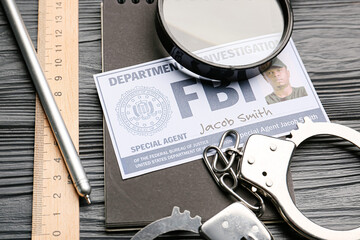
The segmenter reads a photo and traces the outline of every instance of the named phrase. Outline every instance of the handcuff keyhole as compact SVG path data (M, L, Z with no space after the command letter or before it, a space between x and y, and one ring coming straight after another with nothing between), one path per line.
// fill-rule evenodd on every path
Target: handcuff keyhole
M262 172L263 177L264 176L267 176L267 172L263 171L265 172Z

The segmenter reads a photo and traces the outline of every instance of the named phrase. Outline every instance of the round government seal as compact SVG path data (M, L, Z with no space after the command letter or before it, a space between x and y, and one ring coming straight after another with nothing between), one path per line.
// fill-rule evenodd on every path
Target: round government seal
M157 132L158 132L164 128L170 118L171 114L170 104L168 98L159 91L153 87L135 87L135 88L124 93L121 97L116 107L117 117L120 124L126 128L130 133L138 135L152 135Z

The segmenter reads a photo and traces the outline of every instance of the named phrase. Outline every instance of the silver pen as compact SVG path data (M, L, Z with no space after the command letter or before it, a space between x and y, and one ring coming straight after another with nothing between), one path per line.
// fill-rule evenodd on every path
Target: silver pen
M30 37L14 0L1 0L2 6L10 24L23 56L24 59L34 84L45 113L47 117L59 147L76 190L81 197L84 197L89 204L91 203L90 198L91 187L83 167L81 164L79 156L74 145L53 97L38 59Z

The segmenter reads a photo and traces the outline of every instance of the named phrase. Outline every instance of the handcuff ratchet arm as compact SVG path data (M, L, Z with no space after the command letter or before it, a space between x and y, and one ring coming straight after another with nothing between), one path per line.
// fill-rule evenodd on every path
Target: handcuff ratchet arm
M356 131L350 128L340 125L332 123L314 123L309 119L305 117L305 123L298 124L299 129L291 132L292 137L286 140L282 140L270 137L259 135L254 135L250 136L244 149L244 154L241 166L242 179L257 187L265 196L269 196L275 203L284 219L297 231L301 234L311 239L336 240L343 240L341 239L353 240L360 239L360 227L352 230L342 231L331 230L318 225L304 216L296 206L291 198L287 184L287 174L290 166L291 158L296 147L300 145L304 140L316 135L331 135L339 137L349 141L360 148L360 134Z

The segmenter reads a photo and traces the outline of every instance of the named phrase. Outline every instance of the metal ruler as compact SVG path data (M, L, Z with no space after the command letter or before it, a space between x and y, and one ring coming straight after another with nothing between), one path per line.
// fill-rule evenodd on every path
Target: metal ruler
M32 227L32 239L79 239L79 199L71 180L47 119L38 98L36 99L35 128L34 171L33 194ZM39 0L38 17L38 57L53 95L77 150L79 141L78 84L78 7L78 0Z

